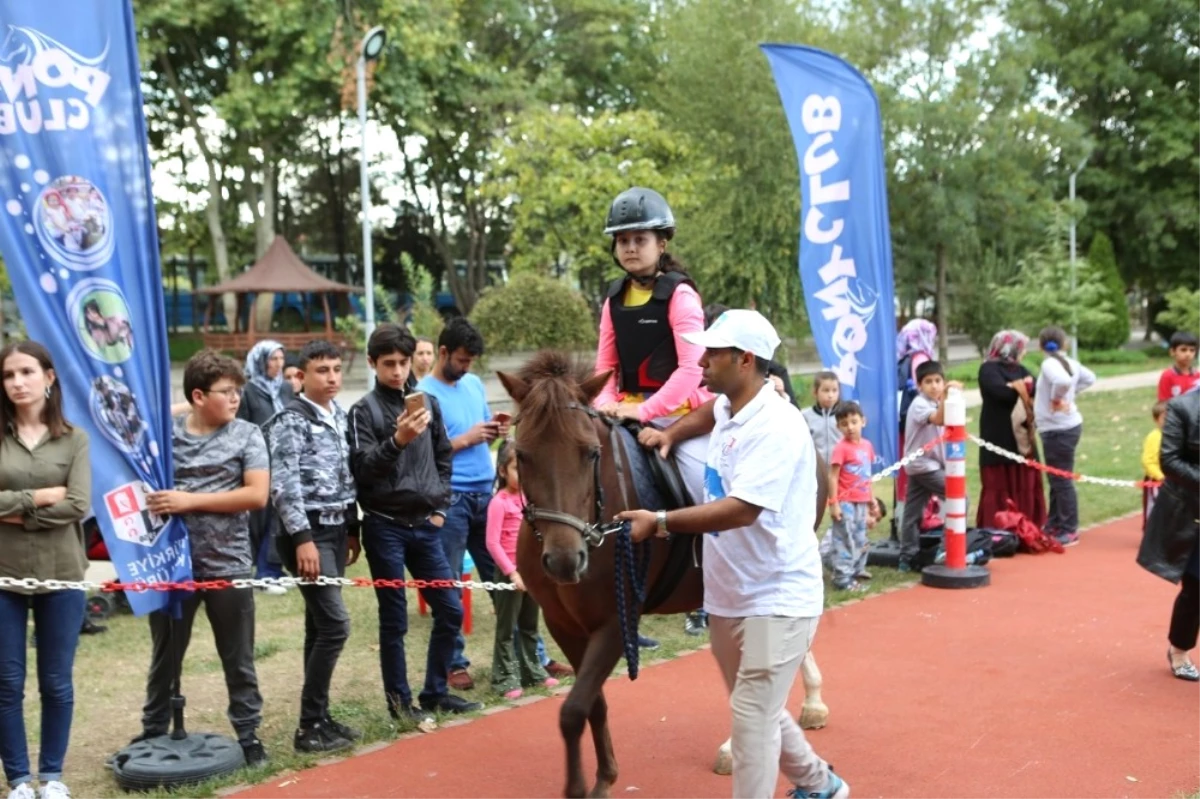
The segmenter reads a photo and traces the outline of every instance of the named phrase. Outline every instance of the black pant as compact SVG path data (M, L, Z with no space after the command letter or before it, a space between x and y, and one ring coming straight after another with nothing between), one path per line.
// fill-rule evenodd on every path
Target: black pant
M1200 580L1185 571L1181 580L1181 589L1175 601L1169 629L1169 643L1178 650L1188 651L1196 647L1198 635L1200 631Z
M229 699L227 715L239 740L250 740L261 723L263 702L258 685L254 661L255 631L255 602L252 588L194 592L183 600L181 618L172 624L167 611L155 611L149 617L152 639L152 658L147 681L147 696L143 711L143 732L151 736L168 733L171 720L171 686L174 674L175 645L178 644L181 660L188 647L196 612L202 602L214 636L216 647L222 663Z
M1071 479L1050 474L1048 478L1050 486L1048 516L1045 528L1046 532L1058 535L1076 533L1079 525L1077 496L1075 482ZM1082 424L1068 430L1041 432L1046 465L1074 473L1076 450L1081 439Z
M307 729L329 716L329 690L333 673L350 632L350 618L343 600L340 586L325 586L305 585L298 587L305 601L304 680L301 696L300 726ZM313 542L318 549L321 576L344 577L347 557L347 531L345 525L323 526L313 524L312 528ZM297 574L295 553L288 540L282 553L288 571Z

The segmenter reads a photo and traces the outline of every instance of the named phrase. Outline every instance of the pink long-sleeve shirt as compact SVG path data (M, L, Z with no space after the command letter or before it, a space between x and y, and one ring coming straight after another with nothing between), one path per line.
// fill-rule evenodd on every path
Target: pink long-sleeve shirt
M670 415L686 403L694 410L712 398L712 394L700 386L703 376L699 361L704 351L703 347L685 342L682 334L704 331L704 314L699 295L691 285L681 284L676 289L668 302L668 320L672 331L679 365L662 387L653 393L639 408L639 421L644 424L651 420ZM615 330L611 319L609 303L606 299L600 319L599 336L595 368L597 374L614 369L613 375L593 403L598 406L623 400L625 394L618 391L616 376L619 364Z
M493 496L488 505L486 529L486 546L489 553L502 573L507 576L517 570L515 563L518 535L522 519L522 512L525 506L524 493L502 489Z

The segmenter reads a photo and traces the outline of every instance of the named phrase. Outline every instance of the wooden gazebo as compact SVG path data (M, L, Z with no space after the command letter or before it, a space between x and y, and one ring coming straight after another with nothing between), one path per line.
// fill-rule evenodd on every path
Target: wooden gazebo
M345 350L351 350L354 345L334 329L329 294L361 293L363 289L344 284L321 276L301 261L283 237L277 235L269 248L249 270L223 283L201 289L196 293L210 295L203 322L202 335L204 346L229 352L236 356L243 356L260 340L270 339L278 341L288 350L295 351L313 339L325 339ZM254 308L247 309L249 295L267 293L286 293L319 294L324 312L324 330L311 330L311 305L307 304L304 332L256 331ZM212 332L210 322L217 299L226 292L237 295L237 311L229 332ZM244 314L248 322L243 330L241 321Z

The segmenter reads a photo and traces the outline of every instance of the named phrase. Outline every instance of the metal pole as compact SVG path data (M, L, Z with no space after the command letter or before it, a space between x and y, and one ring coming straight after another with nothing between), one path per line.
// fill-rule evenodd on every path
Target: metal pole
M357 62L357 88L358 110L361 135L360 160L360 171L362 214L362 225L365 304L365 334L368 340L375 328L374 282L370 220L369 216L371 207L368 177L366 82L366 61L361 52Z
M1077 170L1071 174L1069 178L1070 221L1069 232L1070 291L1071 297L1071 357L1078 361L1077 302L1075 295L1077 282L1076 273L1076 227L1074 203Z

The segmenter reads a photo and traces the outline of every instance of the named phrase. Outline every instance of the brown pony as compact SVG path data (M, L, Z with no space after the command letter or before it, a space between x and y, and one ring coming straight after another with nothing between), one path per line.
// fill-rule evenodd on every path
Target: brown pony
M547 628L576 671L576 680L560 711L560 730L566 746L567 768L566 797L582 797L587 792L579 745L586 724L590 724L597 757L596 781L591 796L607 796L619 773L609 731L603 686L622 656L623 641L616 597L615 542L600 528L620 511L637 506L637 499L618 472L618 454L622 476L630 473L626 455L612 451L609 425L589 407L611 374L597 375L558 352L540 352L515 375L498 372L499 379L516 404L515 447L522 488L528 504L518 540L517 565L530 594L540 605ZM676 614L694 610L703 604L702 569L689 567L670 595L651 611L657 614ZM668 542L651 538L651 554L645 585L649 596L667 566ZM824 509L826 480L819 479L818 517Z

